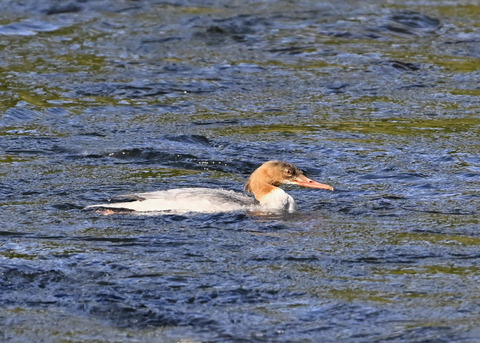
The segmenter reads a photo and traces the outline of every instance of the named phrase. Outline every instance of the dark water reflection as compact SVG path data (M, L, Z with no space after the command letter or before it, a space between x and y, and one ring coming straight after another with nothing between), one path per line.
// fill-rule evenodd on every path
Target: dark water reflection
M0 340L7 342L47 341L98 342L222 342L226 341L361 342L479 342L479 302L479 148L480 6L474 1L402 1L376 2L256 1L102 1L4 1L0 6L0 76L0 222ZM181 216L103 216L80 210L86 205L103 201L112 195L188 186L223 187L240 191L250 172L263 161L274 158L295 162L316 179L335 186L336 192L288 189L302 209L293 215L263 216L246 213Z

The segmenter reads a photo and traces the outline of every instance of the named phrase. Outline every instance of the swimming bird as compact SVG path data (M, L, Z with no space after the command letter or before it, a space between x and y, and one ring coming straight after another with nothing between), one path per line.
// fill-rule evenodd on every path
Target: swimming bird
M296 212L297 206L294 199L278 186L288 184L298 185L303 187L323 189L333 191L333 187L315 181L306 177L302 171L295 165L287 162L274 160L266 162L259 167L252 173L245 186L245 190L254 195L254 199L242 193L223 189L197 188L183 188L135 194L113 198L111 200L124 200L120 202L115 202L88 206L87 209L94 209L106 214L111 214L119 211L132 212L162 212L179 214L191 212L214 213L235 211L240 210L262 212Z

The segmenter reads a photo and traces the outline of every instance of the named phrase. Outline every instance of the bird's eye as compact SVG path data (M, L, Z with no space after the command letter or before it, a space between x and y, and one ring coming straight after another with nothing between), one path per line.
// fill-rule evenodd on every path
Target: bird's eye
M292 171L289 169L285 169L285 174L290 175L292 175Z

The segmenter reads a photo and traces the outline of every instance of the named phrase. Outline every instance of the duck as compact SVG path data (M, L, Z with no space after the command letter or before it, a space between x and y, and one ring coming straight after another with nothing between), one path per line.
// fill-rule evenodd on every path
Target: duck
M304 172L294 164L284 161L272 160L264 163L253 172L246 183L244 188L247 193L253 194L254 198L233 190L205 188L181 188L119 196L112 198L111 202L87 206L86 208L105 214L111 214L119 212L132 212L145 213L149 212L183 214L191 212L196 213L215 213L240 211L247 211L267 213L274 213L285 212L292 213L298 210L295 199L278 186L285 185L295 185L310 188L314 188L332 191L335 190L332 186L315 181L305 176Z

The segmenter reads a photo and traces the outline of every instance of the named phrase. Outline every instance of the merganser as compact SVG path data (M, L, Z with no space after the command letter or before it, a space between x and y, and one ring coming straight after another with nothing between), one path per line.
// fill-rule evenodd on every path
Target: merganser
M291 163L280 161L267 161L252 173L245 186L246 191L254 194L255 200L241 193L222 189L196 188L184 188L129 195L119 197L124 202L101 204L88 206L87 209L96 209L105 214L111 214L116 211L155 212L180 213L196 212L209 213L228 212L240 210L264 212L295 212L297 207L293 198L278 186L285 184L292 184L306 187L323 189L333 191L333 187L315 181L306 177L300 169Z

